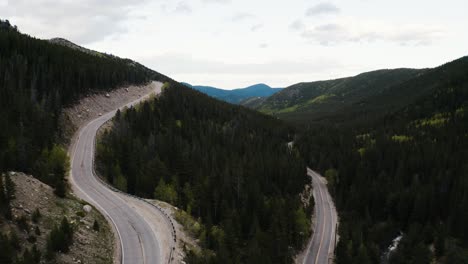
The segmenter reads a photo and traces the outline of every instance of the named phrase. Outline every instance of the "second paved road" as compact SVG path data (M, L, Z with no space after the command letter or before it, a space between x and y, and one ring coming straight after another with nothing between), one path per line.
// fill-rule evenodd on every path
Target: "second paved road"
M307 252L303 264L323 264L332 263L335 246L337 218L337 213L332 199L328 191L325 178L308 168L307 169L307 174L312 178L313 192L315 203L315 214L314 234L308 246Z
M133 208L128 203L123 200L122 194L117 193L107 188L106 186L96 179L93 168L94 156L94 144L97 131L103 124L114 116L116 109L99 117L90 122L80 129L78 137L71 153L71 183L76 194L81 198L93 204L112 221L115 228L120 245L121 251L121 259L123 264L144 264L167 263L166 256L161 255L160 246L170 246L168 245L159 245L157 235L152 229L150 224ZM154 93L160 93L162 84L156 82ZM135 104L145 99L145 96L127 105L127 106Z

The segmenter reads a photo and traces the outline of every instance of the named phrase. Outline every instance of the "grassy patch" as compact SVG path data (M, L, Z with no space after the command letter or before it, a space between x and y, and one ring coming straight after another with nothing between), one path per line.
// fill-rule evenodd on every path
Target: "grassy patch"
M366 151L366 148L362 147L364 148L360 148L356 151L361 155L359 156L363 157Z
M414 122L417 128L418 127L426 126L435 127L441 127L445 125L449 120L449 115L446 113L438 113L429 118L417 120Z
M413 140L413 138L409 136L403 135L393 135L391 139L396 142L401 143L403 143L408 142Z
M288 113L296 111L300 106L301 105L295 105L279 110L278 113Z
M276 111L271 108L268 106L264 106L260 108L259 111L265 114L272 115L276 112Z
M465 107L460 107L462 108L458 108L455 112L455 115L458 117L464 117L467 111L466 111Z
M190 235L197 238L204 232L204 226L196 220L190 215L186 212L182 210L177 210L174 212L174 216L177 222L179 222Z
M162 91L163 91L168 88L170 87L170 83L169 82L165 82L162 87L161 90Z
M335 94L325 94L318 96L312 99L307 102L309 104L319 104L324 102L331 98L335 97Z

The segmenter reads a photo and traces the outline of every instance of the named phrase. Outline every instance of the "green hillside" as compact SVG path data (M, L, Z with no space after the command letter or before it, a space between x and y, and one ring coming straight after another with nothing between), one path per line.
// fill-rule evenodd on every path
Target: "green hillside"
M365 122L377 120L385 115L399 110L422 97L430 94L441 87L448 87L453 80L463 78L466 74L466 69L468 65L468 58L465 57L432 69L425 69L421 70L409 69L382 70L360 74L354 77L308 83L301 83L291 86L272 96L259 105L253 105L258 110L298 124L306 124L322 122L349 123L360 121Z
M268 98L266 97L252 97L241 101L239 104L240 105L247 107L247 108L256 109Z
M270 97L261 104L257 109L265 113L271 114L287 120L301 123L306 122L314 122L323 119L329 120L334 118L346 109L352 108L365 105L367 99L381 94L395 86L400 85L413 78L426 72L426 70L402 69L395 69L393 70L382 70L365 73L352 77L338 79L334 80L313 82L309 83L300 83L289 87Z

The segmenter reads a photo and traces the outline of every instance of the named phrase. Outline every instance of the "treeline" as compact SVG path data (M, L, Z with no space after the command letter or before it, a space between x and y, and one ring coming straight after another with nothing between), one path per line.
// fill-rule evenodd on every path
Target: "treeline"
M6 219L10 219L12 218L11 211L11 202L13 198L14 200L14 191L15 193L14 185L13 181L12 181L10 176L8 173L4 175L0 172L0 215L6 218Z
M0 171L15 170L35 174L34 168L41 167L40 179L54 186L61 184L63 180L61 171L46 170L43 160L44 156L54 152L54 145L61 136L59 129L59 117L64 106L70 105L85 95L99 91L105 91L121 85L130 84L143 84L151 79L166 78L132 61L98 53L93 55L42 40L36 39L20 33L5 20L0 28L0 124L2 128L0 132Z
M113 127L99 139L97 149L98 170L108 181L124 191L143 197L165 200L186 211L202 222L203 226L198 238L204 250L200 252L190 252L186 260L191 263L292 263L292 257L308 238L310 233L309 216L312 209L303 207L298 196L307 182L305 166L297 150L288 150L287 143L294 130L277 120L240 107L220 102L173 82L170 87L165 88L161 96L138 106L118 113L113 120Z
M309 129L297 143L311 167L318 169L328 177L330 190L335 200L340 217L339 235L340 239L336 252L336 263L431 263L435 260L439 263L468 263L468 257L468 191L468 73L465 67L455 67L443 73L452 77L438 82L445 82L427 96L423 97L396 113L387 115L381 120L365 125L356 118L359 125L340 126L326 125ZM401 233L403 237L395 252L387 255L387 250L392 240Z
M54 226L47 239L46 246L46 256L45 254L46 259L50 260L54 259L56 252L67 253L70 247L73 242L73 235L74 231L73 228L66 217L64 217L59 225Z

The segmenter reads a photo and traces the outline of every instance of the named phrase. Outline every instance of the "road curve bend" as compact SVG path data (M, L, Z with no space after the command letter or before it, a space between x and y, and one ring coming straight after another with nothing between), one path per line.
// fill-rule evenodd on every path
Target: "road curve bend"
M313 195L315 202L315 215L314 232L307 249L303 264L325 264L333 262L335 246L337 221L337 213L332 199L328 191L325 178L324 178L309 168L307 168L307 173L312 179L313 191Z
M97 131L103 124L114 116L117 110L117 108L89 122L78 130L75 143L72 147L70 155L71 163L70 181L75 194L82 199L92 204L99 210L109 219L113 226L120 244L121 253L119 259L124 264L143 264L164 263L168 262L167 256L162 256L160 246L157 236L145 218L136 209L125 202L123 195L110 189L97 178L94 172L94 160L95 140ZM122 107L134 105L146 99L151 95L161 93L162 83L155 83L155 90L148 94Z

